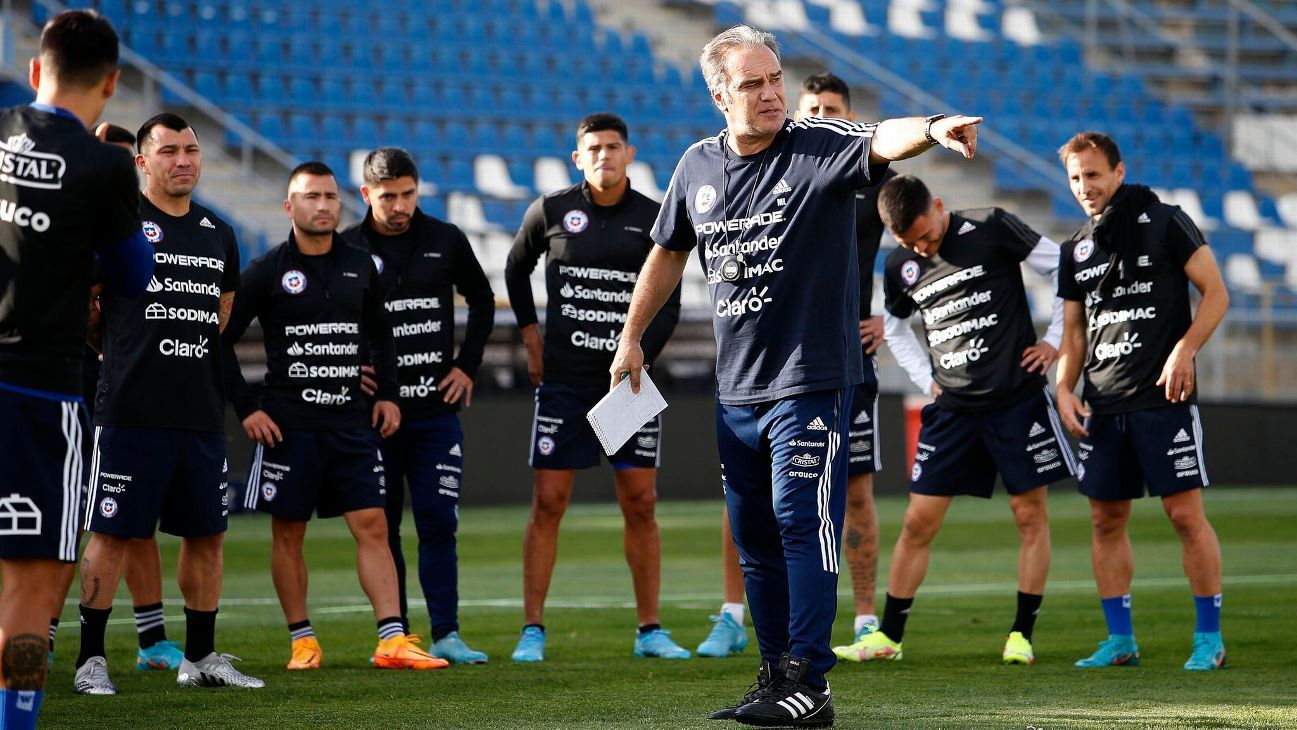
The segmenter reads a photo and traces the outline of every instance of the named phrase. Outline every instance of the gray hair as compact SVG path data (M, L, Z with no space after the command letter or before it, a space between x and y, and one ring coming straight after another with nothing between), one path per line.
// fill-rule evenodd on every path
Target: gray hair
M729 81L725 65L727 56L731 49L740 48L745 50L765 46L773 52L776 58L780 60L780 48L773 34L755 29L747 25L738 24L716 35L702 50L699 61L701 72L711 94L724 93Z

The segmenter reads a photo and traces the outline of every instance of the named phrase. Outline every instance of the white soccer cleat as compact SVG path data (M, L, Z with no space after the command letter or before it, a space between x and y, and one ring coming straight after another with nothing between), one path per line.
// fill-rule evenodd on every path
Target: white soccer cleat
M232 666L229 659L239 659L231 655L212 653L197 662L191 662L186 658L180 666L177 677L177 684L183 686L215 687L228 686L250 688L262 688L266 685L263 680L243 674Z
M106 659L101 656L90 657L76 672L74 679L74 688L77 694L96 695L114 695L118 692L108 675Z

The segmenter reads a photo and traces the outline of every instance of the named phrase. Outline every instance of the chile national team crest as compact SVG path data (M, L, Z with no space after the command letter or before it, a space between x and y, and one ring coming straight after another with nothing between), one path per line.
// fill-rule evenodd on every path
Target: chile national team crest
M711 184L701 186L695 196L695 205L696 211L700 214L708 212L713 206L717 198L717 191Z
M118 513L118 506L115 500L111 497L105 497L100 504L100 510L103 517L111 519Z
M281 279L281 285L286 292L292 295L297 295L303 292L307 285L307 279L304 273L295 269L285 272Z
M160 243L163 239L164 235L163 231L160 225L153 221L142 221L142 231L147 241L152 244Z
M900 275L904 285L911 286L916 283L920 275L920 266L915 260L908 260L903 263L900 270Z
M1095 250L1095 242L1091 239L1086 239L1077 242L1073 250L1073 258L1078 263L1082 263L1090 259Z
M577 234L583 232L588 227L589 221L588 215L583 211L579 209L573 209L564 214L562 221L562 225L566 231L573 234Z

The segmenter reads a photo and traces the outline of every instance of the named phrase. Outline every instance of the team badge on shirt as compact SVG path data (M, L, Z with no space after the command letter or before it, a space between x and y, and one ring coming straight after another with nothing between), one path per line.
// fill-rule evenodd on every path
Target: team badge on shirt
M695 196L695 205L696 211L700 214L708 212L713 206L716 201L717 195L716 189L711 184L701 186Z
M295 269L286 272L281 279L281 285L286 292L292 295L296 295L302 293L305 289L307 285L307 279L304 273Z
M277 487L273 483L265 482L262 485L262 494L266 501L273 501L277 495Z
M118 513L118 506L115 500L111 497L106 497L101 501L100 508L101 514L106 518L112 518Z
M1095 244L1093 240L1089 239L1084 239L1076 244L1073 251L1074 260L1078 263L1082 263L1090 259L1095 250Z
M564 214L562 221L562 225L567 232L575 234L583 232L588 227L589 221L588 215L584 211L577 209L573 209Z
M912 481L918 481L922 474L922 465L916 461L913 465L911 475Z
M373 261L377 271L380 275L383 273L385 265L383 259L379 256L375 254L371 254L371 258Z
M142 222L142 231L149 243L156 244L163 240L164 234L160 225L155 222L146 220Z
M547 456L553 453L555 446L553 439L548 436L541 436L537 442L537 447L540 453Z
M901 265L900 274L902 280L905 285L910 286L916 283L920 275L920 266L915 260L908 260Z

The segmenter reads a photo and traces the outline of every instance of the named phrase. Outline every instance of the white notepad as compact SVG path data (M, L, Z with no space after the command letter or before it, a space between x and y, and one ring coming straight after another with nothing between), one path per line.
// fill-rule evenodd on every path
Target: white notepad
M645 370L640 376L640 390L638 394L632 392L630 378L624 378L588 412L587 417L606 454L611 455L617 452L642 426L667 407L666 402Z

